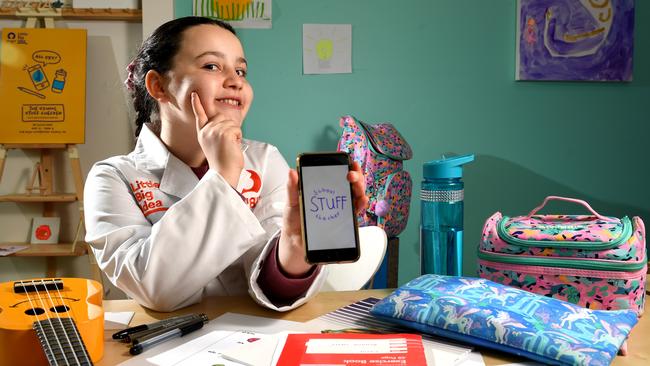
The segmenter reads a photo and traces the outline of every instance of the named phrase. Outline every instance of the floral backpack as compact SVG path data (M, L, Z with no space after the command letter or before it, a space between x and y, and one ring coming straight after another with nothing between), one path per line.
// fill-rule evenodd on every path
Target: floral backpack
M403 161L412 158L412 151L409 145L391 123L367 124L350 115L341 117L340 122L343 132L338 144L338 150L349 153L352 159L360 164L365 176L366 194L369 198L369 207L357 217L360 226L376 225L384 229L388 237L396 236L404 230L408 221L412 184L410 174L403 169Z

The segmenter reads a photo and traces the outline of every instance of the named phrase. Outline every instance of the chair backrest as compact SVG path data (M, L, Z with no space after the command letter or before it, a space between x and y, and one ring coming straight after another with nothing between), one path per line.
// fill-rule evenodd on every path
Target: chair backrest
M353 263L328 264L329 275L320 291L352 291L362 289L373 277L381 265L387 248L387 237L385 231L381 228L376 226L359 227L360 255L359 260Z

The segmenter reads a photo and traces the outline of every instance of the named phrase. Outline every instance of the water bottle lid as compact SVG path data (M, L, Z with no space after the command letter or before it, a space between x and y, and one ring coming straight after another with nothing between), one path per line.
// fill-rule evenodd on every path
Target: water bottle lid
M423 175L425 179L455 178L462 177L462 165L470 162L474 160L474 154L468 154L466 155L456 156L448 158L443 158L439 160L435 160L424 163L423 168Z

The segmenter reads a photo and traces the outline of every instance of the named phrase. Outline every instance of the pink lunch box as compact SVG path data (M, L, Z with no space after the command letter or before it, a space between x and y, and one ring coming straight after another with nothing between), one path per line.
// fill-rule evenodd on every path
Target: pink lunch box
M479 276L500 283L577 304L587 308L604 310L633 309L641 316L644 308L647 265L644 224L640 217L618 218L600 215L583 200L553 196L549 196L526 216L507 217L498 212L492 215L485 223L479 248ZM551 199L577 203L588 209L593 215L539 215L535 214Z

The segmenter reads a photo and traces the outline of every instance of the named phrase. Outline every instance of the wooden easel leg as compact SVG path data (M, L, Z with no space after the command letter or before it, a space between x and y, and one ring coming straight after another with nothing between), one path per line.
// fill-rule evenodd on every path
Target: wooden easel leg
M70 162L74 178L75 190L77 198L81 207L83 207L83 181L78 150L76 145L68 145L68 155Z
M44 23L45 28L55 28L54 23L54 19L51 17L45 17L44 19L43 17Z
M43 195L48 195L52 194L53 180L52 172L53 170L53 152L49 149L42 149L41 152L41 180L40 184L41 188L40 193ZM50 202L45 202L43 205L43 217L51 217L55 216L54 205Z
M38 18L34 17L28 17L26 20L25 28L37 28L37 26Z
M85 221L84 220L83 195L83 177L80 164L79 154L76 145L72 144L67 146L68 155L73 174L76 194L78 202L80 216L76 234L73 243L73 251L76 250L76 246L80 236L83 230ZM86 248L92 278L103 285L103 280L102 273L98 266L92 250L88 244L84 244Z
M6 151L7 151L4 146L5 145L0 145L0 180L2 179L2 175L3 173L6 156Z
M57 261L56 257L53 257L49 256L51 257L46 257L46 275L48 278L52 278L56 277L56 272L57 266L56 261Z
M67 150L73 175L75 187L75 192L78 203L79 211L80 216L76 234L73 243L72 250L75 251L77 242L82 228L84 224L83 195L83 181L78 150L76 145L67 145Z

